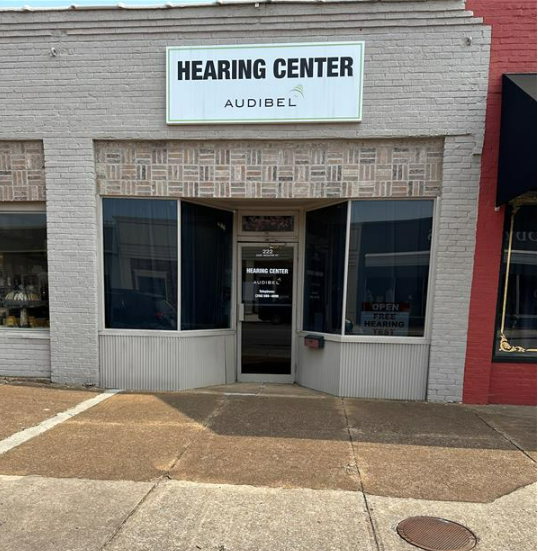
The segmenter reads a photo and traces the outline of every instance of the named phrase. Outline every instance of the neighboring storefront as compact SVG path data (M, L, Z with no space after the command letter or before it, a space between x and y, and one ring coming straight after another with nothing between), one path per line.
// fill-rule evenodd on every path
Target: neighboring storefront
M536 404L536 345L537 295L536 262L537 240L536 195L536 2L518 0L507 4L480 0L469 0L468 7L492 26L492 38L486 130L480 189L475 262L471 302L464 391L464 402L476 403Z
M489 28L455 1L283 3L279 2L143 9L71 9L33 12L5 11L0 19L0 76L6 87L0 118L0 375L49 378L59 383L82 383L130 389L175 390L242 381L293 382L341 396L460 401L462 396L489 58Z

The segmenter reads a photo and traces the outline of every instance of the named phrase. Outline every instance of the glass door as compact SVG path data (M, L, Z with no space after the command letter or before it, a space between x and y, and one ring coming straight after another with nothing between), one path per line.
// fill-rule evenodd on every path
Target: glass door
M292 329L294 322L295 246L288 244L240 244L240 265L239 344L240 358L239 381L294 382Z

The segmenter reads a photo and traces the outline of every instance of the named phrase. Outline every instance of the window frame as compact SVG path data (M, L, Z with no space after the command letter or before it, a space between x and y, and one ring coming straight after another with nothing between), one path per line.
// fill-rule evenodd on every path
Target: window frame
M308 334L322 335L327 341L357 343L413 344L431 344L431 322L433 314L433 297L434 281L436 274L436 265L439 216L437 215L439 208L440 197L387 197L375 198L352 198L341 200L336 200L332 203L305 209L304 214L306 225L306 216L308 212L318 210L336 204L347 203L346 248L344 270L342 327L340 334L335 334L304 330L303 326L304 304L304 292L300 294L298 335L302 337ZM426 201L432 201L432 233L428 279L426 298L426 305L424 329L424 335L420 336L345 335L345 315L347 303L348 270L351 215L351 206L354 201ZM301 264L302 289L304 289L304 278L305 260L304 255ZM306 237L305 233L302 237L302 246L304 251Z
M182 226L181 207L183 199L170 197L101 195L97 204L98 237L98 291L99 295L98 300L99 313L98 326L98 334L114 335L151 336L188 337L228 335L236 331L235 284L235 271L232 269L232 297L229 328L211 329L181 330L181 264L182 260L181 231ZM105 322L105 284L104 253L103 202L107 199L129 199L159 201L175 201L177 216L177 265L177 329L127 329L107 328ZM236 252L233 244L236 239L236 226L235 219L237 215L236 210L211 205L195 199L184 201L233 213L234 221L232 225L232 267L236 261Z
M10 202L0 203L0 213L18 214L41 213L45 215L45 225L47 232L47 274L49 274L48 235L48 224L46 206L46 202ZM0 329L0 335L9 335L9 337L13 337L17 336L25 338L41 338L50 339L50 301L49 303L49 327L19 328L13 327Z

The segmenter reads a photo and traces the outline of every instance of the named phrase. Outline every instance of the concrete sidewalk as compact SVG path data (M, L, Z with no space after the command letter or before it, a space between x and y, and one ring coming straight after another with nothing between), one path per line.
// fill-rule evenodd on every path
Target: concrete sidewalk
M3 384L0 380L0 441L18 432L33 426L44 420L77 404L96 395L96 390L69 389L40 384L33 385L29 384Z
M536 551L535 519L536 485L524 488L488 504L480 504L373 497L358 492L294 489L280 489L246 486L209 484L164 480L157 484L122 481L102 481L0 476L0 544L3 551L247 551L411 551L415 549L399 538L394 529L398 522L409 516L422 515L442 516L465 524L479 537L476 551Z
M445 516L469 526L479 537L479 551L536 550L536 514L535 507L536 409L516 407L472 407L411 402L369 401L337 398L291 385L231 385L192 392L153 394L119 394L0 456L0 520L0 547L3 551L50 550L183 550L212 549L227 550L274 549L397 550L414 549L397 536L393 528L404 517L423 514ZM0 390L5 394L21 392L19 387L4 385ZM35 402L50 389L36 387ZM66 400L88 399L87 392Z

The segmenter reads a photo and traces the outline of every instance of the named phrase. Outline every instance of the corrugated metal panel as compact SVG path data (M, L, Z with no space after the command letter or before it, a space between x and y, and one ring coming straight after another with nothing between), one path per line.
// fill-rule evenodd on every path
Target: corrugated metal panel
M353 397L397 399L424 400L426 395L429 353L429 344L394 344L372 343L342 343L341 371L340 380L340 395Z
M30 337L23 334L18 335L10 334L0 335L0 376L50 378L51 370L51 364L50 341L48 334L44 337Z
M107 388L116 388L138 390L160 390L165 391L182 390L226 383L226 365L230 360L230 349L235 341L235 335L187 336L156 335L151 336L131 335L99 335L100 351L100 373L101 385Z
M304 345L304 337L299 337L297 349L297 360L298 364L297 375L297 381L300 385L320 391L336 395L339 393L340 370L341 342L325 341L325 347L320 350L312 350Z

